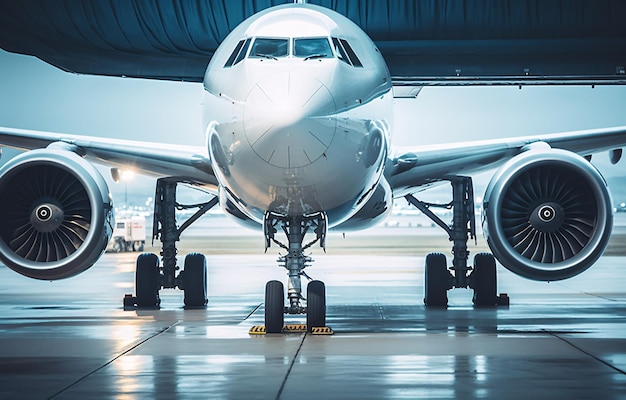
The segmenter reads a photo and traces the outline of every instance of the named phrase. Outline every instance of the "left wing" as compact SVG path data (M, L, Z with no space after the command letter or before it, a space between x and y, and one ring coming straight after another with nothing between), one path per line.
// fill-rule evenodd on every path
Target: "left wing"
M571 151L583 156L603 151L615 151L616 162L621 154L621 147L626 146L626 126L609 128L577 131L553 134L459 143L396 148L394 155L386 171L386 176L394 192L394 197L401 197L411 192L416 191L418 187L442 180L454 175L474 173L501 165L512 157L536 146L552 147Z
M30 150L49 146L60 147L70 150L91 161L108 166L124 168L131 167L138 172L148 175L160 177L178 177L211 187L217 187L217 182L206 149L200 147L114 139L18 129L0 127L0 145L23 150Z
M626 145L626 126L546 135L403 149L387 164L386 177L396 198L408 195L438 181L460 182L454 176L471 174L487 168L500 167L489 181L482 202L482 219L483 233L491 251L499 262L510 271L529 279L547 281L565 279L579 274L591 266L602 254L608 243L613 223L613 205L606 181L595 167L582 157L601 151L611 150L611 162L616 163L622 155L621 147ZM450 204L454 209L453 226L449 228L450 240L454 240L454 265L466 262L464 246L456 247L461 235L467 240L467 232L474 233L474 200L471 185L459 190L459 185L452 184L453 200ZM421 204L417 199L408 197L412 204ZM420 210L427 210L428 206L422 202ZM463 206L471 210L466 215L463 211ZM432 219L442 226L446 223Z

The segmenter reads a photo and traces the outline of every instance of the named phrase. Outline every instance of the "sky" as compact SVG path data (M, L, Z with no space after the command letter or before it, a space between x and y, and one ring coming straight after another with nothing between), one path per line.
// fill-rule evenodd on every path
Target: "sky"
M202 84L110 77L86 76L64 72L33 57L13 54L0 50L0 126L155 142L203 145L204 139L202 124ZM526 86L521 89L515 86L500 87L425 87L416 99L400 100L396 103L394 130L405 133L392 140L392 145L418 145L548 133L626 125L626 86ZM607 154L594 155L594 162L609 181L615 200L626 199L626 159L614 167L609 163ZM154 193L155 179L136 177L131 186L111 182L108 169L102 168L103 173L118 204L127 189L130 198L146 198ZM484 173L476 180L476 193L481 193L490 176ZM8 157L5 150L2 162Z

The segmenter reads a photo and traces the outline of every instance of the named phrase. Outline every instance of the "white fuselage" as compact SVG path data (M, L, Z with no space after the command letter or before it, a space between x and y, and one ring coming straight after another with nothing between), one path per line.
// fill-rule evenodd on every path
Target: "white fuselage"
M275 7L246 20L227 37L213 56L204 79L207 144L215 173L220 183L221 204L228 201L254 221L260 222L267 211L289 216L326 212L330 227L346 220L364 204L381 178L388 148L392 109L391 81L385 62L373 43L360 28L344 17L332 11L317 6L297 4Z

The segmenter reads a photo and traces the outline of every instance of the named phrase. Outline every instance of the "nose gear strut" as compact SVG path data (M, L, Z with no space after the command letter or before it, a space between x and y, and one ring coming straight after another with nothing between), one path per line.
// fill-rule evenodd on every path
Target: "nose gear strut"
M288 271L288 290L287 295L289 302L289 306L285 307L285 314L305 314L308 309L302 305L301 300L305 300L302 294L301 276L305 276L310 282L311 278L303 270L313 262L311 257L305 255L304 251L318 242L325 252L325 243L327 228L326 216L323 212L299 216L287 216L267 211L264 218L265 250L269 248L272 242L288 251L287 255L278 257L277 263ZM287 246L276 239L279 225L283 229L288 241ZM303 245L304 238L311 228L316 235L314 240Z

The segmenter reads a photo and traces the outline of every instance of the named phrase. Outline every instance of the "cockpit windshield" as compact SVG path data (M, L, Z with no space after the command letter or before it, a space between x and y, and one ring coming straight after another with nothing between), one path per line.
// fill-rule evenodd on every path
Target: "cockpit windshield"
M308 58L318 58L333 57L333 55L328 39L323 37L321 38L295 38L293 44L294 48L293 52L295 57Z
M359 68L363 66L361 62L350 45L347 40L334 37L330 38L325 37L287 38L265 37L251 38L243 39L238 42L224 66L226 68L231 67L237 64L247 57L254 58L262 58L278 60L280 58L292 57L304 59L306 61L311 59L330 58L337 58L341 61L351 66Z
M289 53L289 40L281 38L256 38L252 46L250 53L250 57L277 58L282 57L286 57Z

